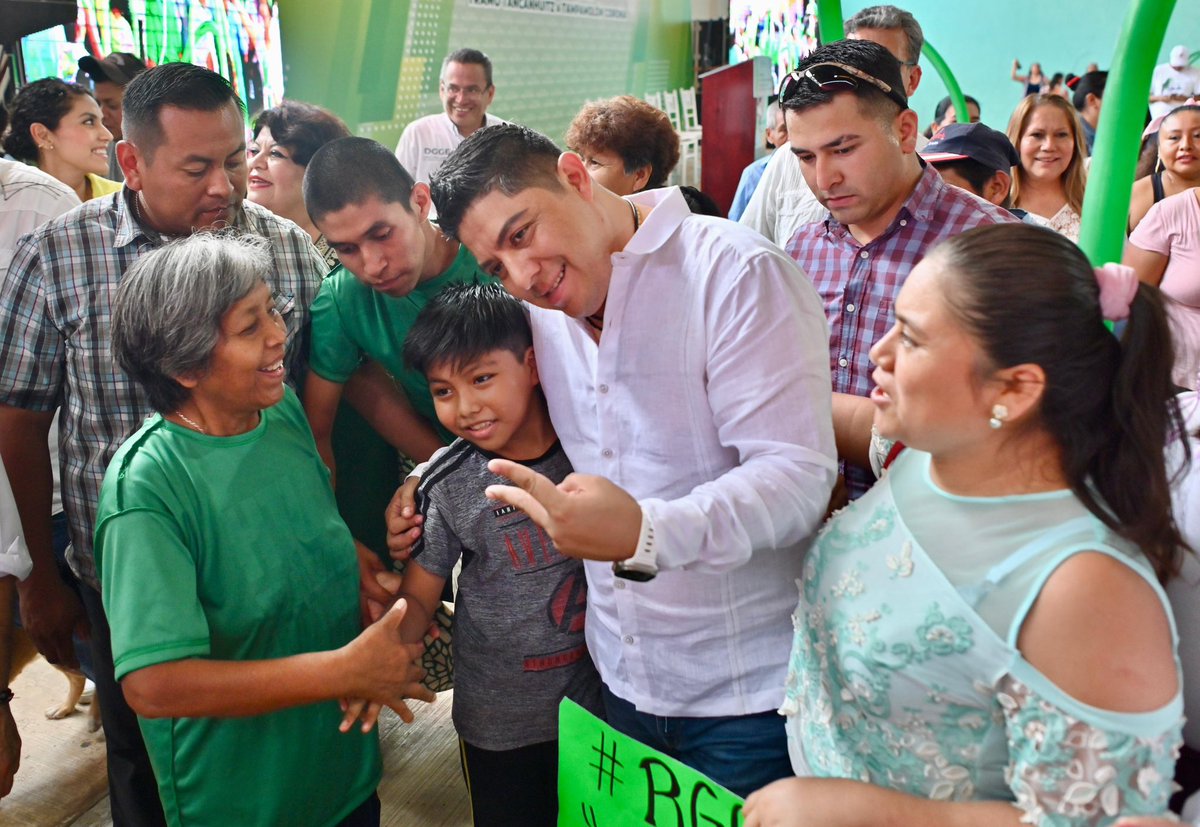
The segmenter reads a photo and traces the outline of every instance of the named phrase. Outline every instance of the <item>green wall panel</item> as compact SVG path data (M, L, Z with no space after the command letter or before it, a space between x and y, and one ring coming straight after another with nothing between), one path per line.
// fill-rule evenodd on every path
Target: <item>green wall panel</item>
M460 46L479 48L492 57L497 95L489 111L501 117L525 124L560 140L576 110L587 100L624 93L637 94L692 85L691 0L331 0L280 0L287 96L324 105L341 115L355 131L394 146L405 125L415 118L441 110L436 89L442 57Z

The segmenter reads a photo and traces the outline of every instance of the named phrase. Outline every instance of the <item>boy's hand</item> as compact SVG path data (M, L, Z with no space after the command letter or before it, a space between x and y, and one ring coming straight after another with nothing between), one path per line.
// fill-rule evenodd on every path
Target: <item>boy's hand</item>
M366 602L369 622L373 623L381 618L391 607L397 599L403 580L403 576L395 572L379 571L374 574L375 581L391 596L385 600L379 601L368 598Z
M636 550L642 519L641 507L630 494L603 477L571 473L557 487L547 478L523 465L502 459L493 459L488 464L489 471L512 480L517 486L491 485L486 488L486 496L523 510L546 532L560 552L571 557L611 562L630 558Z
M355 545L360 575L360 610L364 627L378 618L371 616L370 607L372 603L390 605L394 595L381 585L376 576L386 571L382 562L376 554L364 545L356 540Z
M385 518L387 526L387 543L392 560L404 561L410 557L412 547L421 535L422 516L416 512L415 494L420 481L420 477L410 477L397 490L389 503L385 512Z
M339 704L344 716L339 726L339 731L344 733L349 731L355 722L361 719L361 731L368 734L374 727L382 708L382 704L369 702L365 699L358 698L354 699L340 699Z
M421 684L426 674L420 663L425 647L423 643L403 644L399 628L408 607L406 601L401 599L396 602L381 619L369 626L356 638L341 649L345 666L343 676L351 683L343 707L344 716L341 727L345 732L355 719L361 717L365 732L376 723L369 704L383 704L395 710L406 723L413 722L413 715L405 700L410 698L432 703L437 696ZM363 700L369 702L364 710Z

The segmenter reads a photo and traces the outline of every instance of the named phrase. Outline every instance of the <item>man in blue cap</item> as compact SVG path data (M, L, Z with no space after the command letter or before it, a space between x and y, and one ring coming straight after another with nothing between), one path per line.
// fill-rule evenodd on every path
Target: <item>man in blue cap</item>
M941 127L932 137L928 145L919 152L920 156L937 170L948 184L961 188L995 205L1009 208L1009 193L1012 181L1011 168L1020 162L1013 146L1006 135L981 123L954 124Z

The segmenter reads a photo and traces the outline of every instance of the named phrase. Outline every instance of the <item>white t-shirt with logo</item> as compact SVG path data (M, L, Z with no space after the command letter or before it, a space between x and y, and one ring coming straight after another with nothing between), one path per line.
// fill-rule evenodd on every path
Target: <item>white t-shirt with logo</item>
M414 120L404 130L396 150L397 157L416 182L429 183L431 176L451 153L464 139L448 115L444 112ZM508 122L485 112L484 126L491 126Z

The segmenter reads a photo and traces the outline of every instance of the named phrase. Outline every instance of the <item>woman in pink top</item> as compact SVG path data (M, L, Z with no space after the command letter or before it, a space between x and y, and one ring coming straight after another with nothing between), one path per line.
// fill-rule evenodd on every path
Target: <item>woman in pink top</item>
M1157 286L1173 301L1168 307L1176 340L1176 361L1172 379L1179 385L1195 391L1200 370L1200 188L1193 188L1168 197L1153 205L1131 234L1123 262L1134 267L1141 281Z

